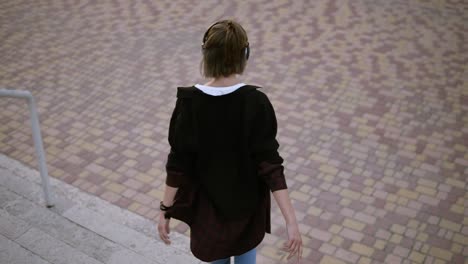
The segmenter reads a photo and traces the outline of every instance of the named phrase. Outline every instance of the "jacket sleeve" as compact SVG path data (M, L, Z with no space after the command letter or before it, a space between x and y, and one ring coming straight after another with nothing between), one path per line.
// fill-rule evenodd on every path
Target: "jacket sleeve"
M277 132L277 122L274 109L266 94L259 92L258 110L254 120L252 146L254 160L257 164L258 174L265 182L272 192L277 190L286 189L287 186L284 174L283 158L278 153L279 144L276 138Z
M166 185L173 187L179 187L188 181L187 175L184 169L184 156L182 152L177 149L177 139L176 135L177 123L180 122L181 116L181 99L177 99L175 108L174 109L170 121L168 137L169 144L171 148L167 158L166 167L166 174L167 172L166 181Z

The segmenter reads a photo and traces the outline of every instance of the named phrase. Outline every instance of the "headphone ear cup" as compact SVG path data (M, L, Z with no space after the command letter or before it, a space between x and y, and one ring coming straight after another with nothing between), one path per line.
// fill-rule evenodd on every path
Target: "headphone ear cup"
M244 48L245 58L247 61L249 58L250 54L250 50L249 46L248 46Z

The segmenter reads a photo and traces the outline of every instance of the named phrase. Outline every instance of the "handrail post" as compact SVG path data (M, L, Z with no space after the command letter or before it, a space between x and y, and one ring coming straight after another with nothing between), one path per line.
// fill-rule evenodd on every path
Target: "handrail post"
M30 112L31 123L32 127L32 134L39 166L39 170L42 182L42 186L44 194L45 201L47 207L52 207L54 206L51 195L51 191L46 162L45 152L44 151L38 116L37 112L34 98L29 91L24 91L12 90L0 89L0 97L7 97L24 98L28 100L28 104Z

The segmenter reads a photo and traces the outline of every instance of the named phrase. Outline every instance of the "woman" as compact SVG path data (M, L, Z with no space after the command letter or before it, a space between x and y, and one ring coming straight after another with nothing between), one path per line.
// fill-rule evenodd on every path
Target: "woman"
M246 31L237 23L230 20L222 20L209 27L203 38L202 48L203 58L202 63L203 75L210 80L205 84L178 88L176 105L170 121L169 142L171 147L166 166L167 176L164 197L160 207L161 211L158 226L159 236L166 244L170 244L169 233L169 222L171 217L187 223L191 229L191 250L196 257L203 261L220 264L229 263L232 255L236 264L248 264L255 263L256 247L263 239L266 232L270 233L270 191L271 191L285 219L288 239L284 246L290 257L297 256L298 262L302 253L302 242L293 208L288 193L282 165L283 160L278 152L279 145L276 139L277 123L274 110L267 96L258 90L260 87L247 85L239 81L238 76L243 73L250 51Z

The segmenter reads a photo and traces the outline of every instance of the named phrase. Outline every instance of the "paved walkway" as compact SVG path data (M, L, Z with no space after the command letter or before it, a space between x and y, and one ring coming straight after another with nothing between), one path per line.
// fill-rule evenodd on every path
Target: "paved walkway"
M205 29L215 20L226 17L236 17L249 32L252 54L245 76L244 82L262 85L274 104L279 122L279 137L291 194L297 209L306 249L304 253L308 263L461 263L468 255L467 177L468 173L468 43L466 1L426 0L306 0L210 1L126 1L122 0L82 1L51 0L47 1L0 1L0 87L30 90L37 98L51 176L151 220L156 218L163 189L165 160L168 150L167 138L168 120L175 103L175 87L201 82L199 71L200 43ZM25 104L13 99L0 98L0 153L36 168ZM273 235L266 238L259 249L262 263L285 263L278 249L285 237L284 224L277 207L273 206ZM188 231L186 225L174 222L174 228L185 235Z
M154 222L111 204L97 197L88 194L74 187L55 179L51 179L53 195L55 206L49 209L44 206L43 194L41 189L39 173L26 167L22 164L3 155L0 156L0 263L5 264L124 264L132 263L145 264L163 264L167 263L188 264L195 264L202 263L189 253L188 237L178 234L172 234L172 246L167 246L157 239L157 233Z

